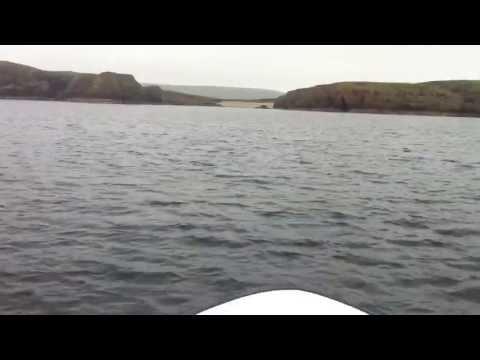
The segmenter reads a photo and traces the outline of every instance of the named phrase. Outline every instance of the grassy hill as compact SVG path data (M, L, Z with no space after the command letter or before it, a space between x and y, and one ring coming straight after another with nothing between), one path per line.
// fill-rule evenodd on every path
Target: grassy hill
M407 83L345 82L319 86L291 91L275 100L274 107L282 109L298 109L347 111L382 112L415 113L431 113L469 115L480 114L480 81L436 81L430 82L413 84Z
M170 104L191 105L214 105L217 101L213 99L165 91L157 86L144 86L137 82L133 75L108 72L97 74L78 73L74 72L46 71L27 66L6 61L0 61L0 97L58 100L82 100L127 103Z

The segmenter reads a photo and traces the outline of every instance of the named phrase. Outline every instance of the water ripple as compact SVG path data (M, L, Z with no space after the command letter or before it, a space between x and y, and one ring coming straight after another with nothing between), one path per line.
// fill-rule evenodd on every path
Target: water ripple
M480 230L467 228L449 228L445 229L441 229L433 230L438 234L448 236L457 237L478 236L480 236Z
M298 288L325 294L375 314L480 313L479 178L480 124L478 119L356 114L335 114L295 111L267 111L198 107L100 105L0 100L0 230L0 314L192 314L216 304L263 289Z

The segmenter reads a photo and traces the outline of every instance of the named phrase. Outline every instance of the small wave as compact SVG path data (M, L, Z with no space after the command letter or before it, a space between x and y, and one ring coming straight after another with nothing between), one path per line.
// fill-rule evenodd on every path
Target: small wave
M451 204L452 202L453 201L443 200L426 199L422 199L417 198L413 199L416 203L425 204Z
M435 313L433 309L430 309L426 307L417 306L413 305L415 306L411 306L407 307L406 311L409 313L414 314L420 314L422 315L433 314Z
M134 281L139 284L155 284L157 285L163 282L169 282L167 283L177 282L183 280L183 277L173 272L151 272L129 271L115 271L106 275L110 278L114 280L129 281Z
M349 277L341 280L341 283L346 287L352 289L360 289L370 294L385 294L387 293L374 283L365 281L362 279L355 277Z
M106 223L108 223L111 227L113 231L126 231L124 232L139 230L143 228L143 225L137 224L129 224L119 223L107 220ZM113 233L106 235L107 239L109 237L115 237L119 234Z
M266 217L280 217L297 216L302 215L304 214L285 210L274 210L272 211L264 211L256 212L260 215Z
M305 256L304 255L304 254L296 252L285 250L271 250L267 251L267 254L283 258L288 259L293 259L301 257Z
M249 183L263 185L271 185L272 183L271 181L258 179L245 179L244 182Z
M449 267L462 270L467 271L477 272L480 271L480 263L476 262L454 262L450 261L445 263Z
M398 278L394 281L400 285L404 287L412 288L416 288L426 286L447 287L451 287L456 285L461 282L450 277L440 276L430 276L432 277L418 278Z
M424 222L405 219L399 219L397 220L390 220L384 221L384 223L389 224L391 224L399 226L408 228L421 229L429 229L429 228Z
M295 228L305 229L308 228L317 228L323 225L319 223L305 223L303 222L299 223L295 222L297 223L287 223L288 227Z
M188 231L193 230L198 228L198 226L188 223L175 223L177 224L159 225L154 225L146 226L145 228L149 230L154 232L159 231L172 231L179 230Z
M176 306L189 302L191 299L187 297L183 296L179 296L169 295L171 296L161 298L160 301L163 305L172 306Z
M327 221L327 222L330 226L347 227L361 231L365 231L366 230L362 227L358 225L344 221Z
M456 167L460 168L467 169L472 169L476 168L476 166L469 164L461 164Z
M234 175L228 174L215 174L214 176L218 178L228 178L226 179L235 178L242 178L243 176Z
M380 266L386 266L392 268L405 268L402 264L381 259L380 258L366 257L350 254L344 255L334 255L333 257L342 261L356 265L363 266L373 266L371 267Z
M469 195L468 197L464 196L462 196L462 199L469 200L480 201L480 195ZM480 181L480 178L479 179Z
M154 201L149 201L148 204L150 206L181 206L186 204L188 203L177 201L166 201L152 200Z
M19 290L15 290L11 292L9 292L9 296L11 296L14 298L21 297L25 297L30 298L35 296L36 294L34 289L21 289Z
M425 239L416 241L412 240L386 240L390 243L397 245L408 247L436 247L434 248L448 247L448 244L446 244L442 242L429 239Z
M409 162L413 159L408 158L396 157L392 158L388 158L389 161L396 161L405 162Z
M292 243L292 245L300 247L314 248L315 247L323 247L325 246L325 242L311 239L302 239L304 240L299 240Z
M365 219L365 217L359 216L354 215L339 211L330 211L329 214L329 216L335 219Z
M387 177L387 175L382 173L375 172L371 172L362 170L353 170L352 173L360 175L370 176L374 176L378 178L383 178Z
M301 190L314 191L315 191L318 189L313 187L307 186L302 186L298 188Z
M356 242L349 241L351 242L343 242L342 244L345 248L350 249L370 249L373 247L372 243L358 241Z
M138 184L134 183L112 183L107 185L111 186L128 187L138 187Z
M135 214L139 213L139 211L135 209L136 210L123 207L115 207L111 208L106 208L105 210L109 215L114 216L118 216ZM89 212L82 212L86 214Z
M250 207L248 205L236 202L234 203L230 203L224 202L226 203L213 203L210 205L219 206L224 206L235 207L242 208L246 208Z
M332 211L331 213L330 211L330 215L332 218L339 219L345 219L350 217L346 214L341 212L336 211Z
M433 230L438 234L448 236L457 237L476 236L480 236L480 230L475 229L463 228L451 228L449 229L441 229Z
M436 190L427 190L427 193L434 194L444 193L448 190L442 189L438 189Z
M139 156L145 156L146 154L146 153L133 150L126 151L128 152L126 153L131 154Z
M380 175L378 174L373 172L369 172L361 170L354 170L353 173L361 175L373 176Z
M215 218L216 218L220 220L231 220L230 218L224 215L220 214L209 213L203 212L196 212L194 213L187 214L187 213L184 214L190 216L194 217Z
M222 293L224 293L227 291L238 291L243 290L249 288L251 288L254 284L248 282L242 281L229 277L227 278L223 278L218 280L214 282L214 285L221 289Z
M191 161L190 163L195 166L201 166L210 167L214 167L215 165L215 164L207 162L195 161Z
M170 228L182 230L186 231L193 230L197 228L198 227L192 224L174 224L176 225L171 225Z
M1 182L8 183L17 183L23 181L19 179L2 179Z
M313 199L315 200L311 200L308 202L312 203L327 204L328 202L328 200L324 199ZM302 200L300 203L304 203Z
M378 184L389 184L389 182L388 181L376 180L370 180L371 183Z
M82 237L91 233L87 230L66 230L64 231L60 231L56 233L56 235L61 237L65 236L70 237Z
M480 287L471 287L456 291L455 291L448 293L452 296L459 298L463 300L480 304Z
M217 237L209 236L200 236L192 235L184 238L189 244L196 245L200 245L208 247L224 247L228 248L237 249L246 247L250 245L248 242L243 242L227 240L219 239Z
M197 275L200 274L208 275L210 276L222 274L224 271L224 269L220 267L214 266L205 266L203 267L192 269L193 273Z

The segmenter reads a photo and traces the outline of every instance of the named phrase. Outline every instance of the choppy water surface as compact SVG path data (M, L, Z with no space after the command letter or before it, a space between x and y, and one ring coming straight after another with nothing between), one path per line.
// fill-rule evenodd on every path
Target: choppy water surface
M354 114L336 114L269 110L154 106L95 105L48 102L0 101L0 314L191 314L234 298L263 290L294 288L321 293L375 314L420 313L480 313L480 119Z

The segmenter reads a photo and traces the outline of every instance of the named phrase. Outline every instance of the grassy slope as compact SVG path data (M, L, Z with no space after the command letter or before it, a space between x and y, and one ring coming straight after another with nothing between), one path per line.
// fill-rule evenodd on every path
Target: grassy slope
M102 100L114 102L189 105L215 105L219 100L204 97L184 94L176 92L164 91L157 86L142 86L132 75L107 72L99 74L88 74L65 71L45 71L24 65L4 61L0 61L0 97L63 100Z
M322 85L305 89L294 90L276 100L275 107L280 108L327 109L349 111L362 110L402 112L464 113L473 114L480 114L480 81L440 81L417 84L403 83L346 82L327 85Z

